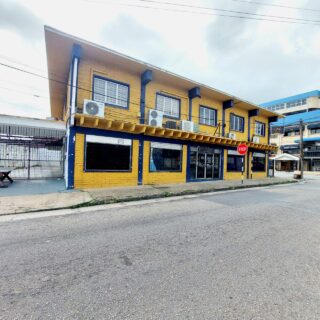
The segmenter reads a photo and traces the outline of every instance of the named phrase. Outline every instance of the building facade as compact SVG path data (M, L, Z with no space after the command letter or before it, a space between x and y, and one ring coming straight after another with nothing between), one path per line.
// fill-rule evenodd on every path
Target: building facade
M280 114L285 115L290 115L312 111L320 109L320 90L315 90L313 91L307 92L288 97L267 102L261 104L261 106L267 109L267 110L274 111Z
M269 144L270 122L277 120L278 114L210 87L198 83L84 40L71 36L49 27L45 27L48 68L49 75L54 78L49 81L51 112L53 117L67 122L67 154L65 170L66 184L68 188L91 188L129 185L179 183L220 179L241 179L242 169L246 179L267 177L268 152L278 149ZM250 150L244 158L237 153L236 148L241 143L246 143Z
M270 142L278 146L278 154L288 154L300 157L300 119L303 123L302 129L303 135L303 165L305 171L320 171L320 110L315 110L313 111L290 115L283 119L280 119L271 125L271 135ZM291 171L298 169L298 163L294 161L282 161L277 163L276 170Z

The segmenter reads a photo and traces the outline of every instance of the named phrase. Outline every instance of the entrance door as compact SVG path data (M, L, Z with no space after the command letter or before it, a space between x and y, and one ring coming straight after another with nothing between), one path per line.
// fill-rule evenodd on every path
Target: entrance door
M212 179L214 178L214 174L217 169L219 173L219 163L215 164L215 154L209 153L200 153L199 151L198 155L197 172L197 179Z

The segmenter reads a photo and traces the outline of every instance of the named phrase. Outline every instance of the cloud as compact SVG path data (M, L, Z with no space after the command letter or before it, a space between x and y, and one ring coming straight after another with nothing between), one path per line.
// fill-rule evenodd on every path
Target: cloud
M35 15L26 7L16 2L2 1L0 3L0 28L15 32L19 34L20 36L25 37L29 40L41 40L43 37L43 24L41 20Z
M317 53L320 49L320 31L318 26L308 26L261 21L241 21L223 18L217 18L207 27L206 35L207 48L212 58L210 69L214 71L208 81L214 86L248 100L259 103L311 90L317 89L320 72L315 66L319 63ZM260 9L258 14L275 14L272 8ZM302 14L295 13L296 17L303 18Z
M118 50L134 57L139 57L139 58L150 62L157 61L157 65L161 65L161 61L163 61L164 57L162 49L165 47L163 38L157 33L149 29L132 17L125 14L120 14L116 19L112 20L102 29L101 34L102 41L106 44L107 47L112 47Z

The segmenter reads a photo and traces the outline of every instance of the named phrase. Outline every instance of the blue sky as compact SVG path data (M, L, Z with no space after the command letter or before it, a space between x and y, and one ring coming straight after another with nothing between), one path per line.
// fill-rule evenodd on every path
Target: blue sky
M319 62L320 44L320 26L282 23L232 18L206 14L224 13L219 11L192 9L186 7L170 6L164 2L196 6L204 6L218 9L247 12L263 15L283 16L302 19L320 20L320 2L316 0L265 0L260 2L315 9L319 11L308 11L253 4L237 0L224 0L198 1L184 0L166 1L156 0L163 3L144 2L140 0L30 0L26 1L10 0L0 0L0 63L6 64L46 76L46 56L44 40L43 25L46 24L66 32L100 44L195 80L209 85L255 103L259 103L311 90L318 89L320 76ZM22 73L0 65L0 113L43 118L50 116L48 84L46 80ZM193 11L188 13L179 11Z

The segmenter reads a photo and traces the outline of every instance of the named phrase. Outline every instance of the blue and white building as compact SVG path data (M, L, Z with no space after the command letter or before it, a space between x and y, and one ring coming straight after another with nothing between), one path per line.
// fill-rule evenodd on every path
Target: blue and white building
M299 121L303 120L303 140L304 162L304 170L309 171L320 171L320 90L316 90L304 93L281 99L270 101L260 105L270 110L275 111L287 117L280 119L276 122L272 123L271 130L270 143L274 144L278 146L278 155L283 154L287 154L300 157L300 140ZM276 170L291 171L298 169L298 162L289 160L276 163Z

